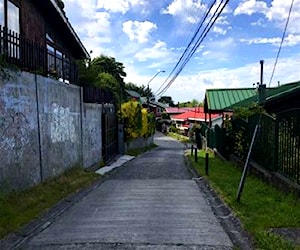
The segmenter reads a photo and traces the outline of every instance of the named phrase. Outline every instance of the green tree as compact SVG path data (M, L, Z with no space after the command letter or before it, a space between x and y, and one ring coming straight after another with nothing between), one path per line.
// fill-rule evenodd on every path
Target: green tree
M118 94L121 92L120 85L118 82L111 74L107 73L100 73L97 78L97 80L94 86L97 87L104 89L110 90L113 94L115 102L116 108L119 109L119 107L122 101L121 96Z
M173 101L171 96L163 96L157 101L159 102L167 104L169 104L170 107L175 107L174 101Z
M115 58L106 56L105 55L101 55L101 56L94 58L91 63L91 66L96 68L99 72L103 72L111 74L118 82L123 88L124 86L124 77L126 77L126 72L125 74L124 68L125 68L123 64L119 62L117 62Z
M89 59L78 62L79 68L79 78L81 85L86 86L95 86L101 88L108 89L112 90L118 104L124 101L124 77L126 77L126 72L125 74L123 63L117 62L115 58L103 55L99 55L101 56L95 58L91 60Z
M203 107L204 105L204 103L202 102L197 101L199 100L193 99L192 100L192 101L185 102L181 103L179 103L179 107Z

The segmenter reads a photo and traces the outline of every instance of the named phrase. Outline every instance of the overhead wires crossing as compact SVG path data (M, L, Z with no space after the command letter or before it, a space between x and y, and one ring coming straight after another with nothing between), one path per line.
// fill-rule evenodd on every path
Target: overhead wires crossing
M201 44L221 14L226 6L230 0L221 0L213 14L211 16L209 21L207 23L206 21L208 17L210 13L217 1L213 1L199 24L197 29L194 35L183 53L175 66L172 70L168 77L156 92L155 95L160 96L164 94L172 84L184 68ZM199 34L202 27L205 22L206 22L206 26L202 31L200 35Z

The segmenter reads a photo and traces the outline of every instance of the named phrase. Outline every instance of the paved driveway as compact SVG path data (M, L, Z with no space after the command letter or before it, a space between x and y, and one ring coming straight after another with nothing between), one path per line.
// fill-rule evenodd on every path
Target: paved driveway
M155 142L159 147L136 158L114 172L108 179L62 214L52 223L40 233L21 246L22 249L232 249L233 245L230 239L218 221L205 197L185 166L183 152L183 145L176 141L161 134L157 134Z

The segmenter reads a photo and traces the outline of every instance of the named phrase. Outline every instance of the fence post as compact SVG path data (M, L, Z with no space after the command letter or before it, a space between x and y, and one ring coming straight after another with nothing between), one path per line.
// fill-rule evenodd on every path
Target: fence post
M208 175L209 169L209 155L206 151L205 164L205 175Z
M193 145L191 145L191 156L193 156Z
M197 158L198 154L197 151L197 147L195 147L195 161L197 164L198 158L198 156Z

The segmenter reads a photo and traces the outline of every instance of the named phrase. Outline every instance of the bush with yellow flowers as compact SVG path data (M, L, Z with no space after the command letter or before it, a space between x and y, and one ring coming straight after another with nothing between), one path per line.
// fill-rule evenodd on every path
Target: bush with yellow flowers
M128 101L130 102L123 103L121 106L121 119L122 119L124 123L125 137L126 140L134 139L138 137L148 137L155 133L155 119L153 114L149 114L147 110L148 109L143 108L142 106L139 102L135 101Z

